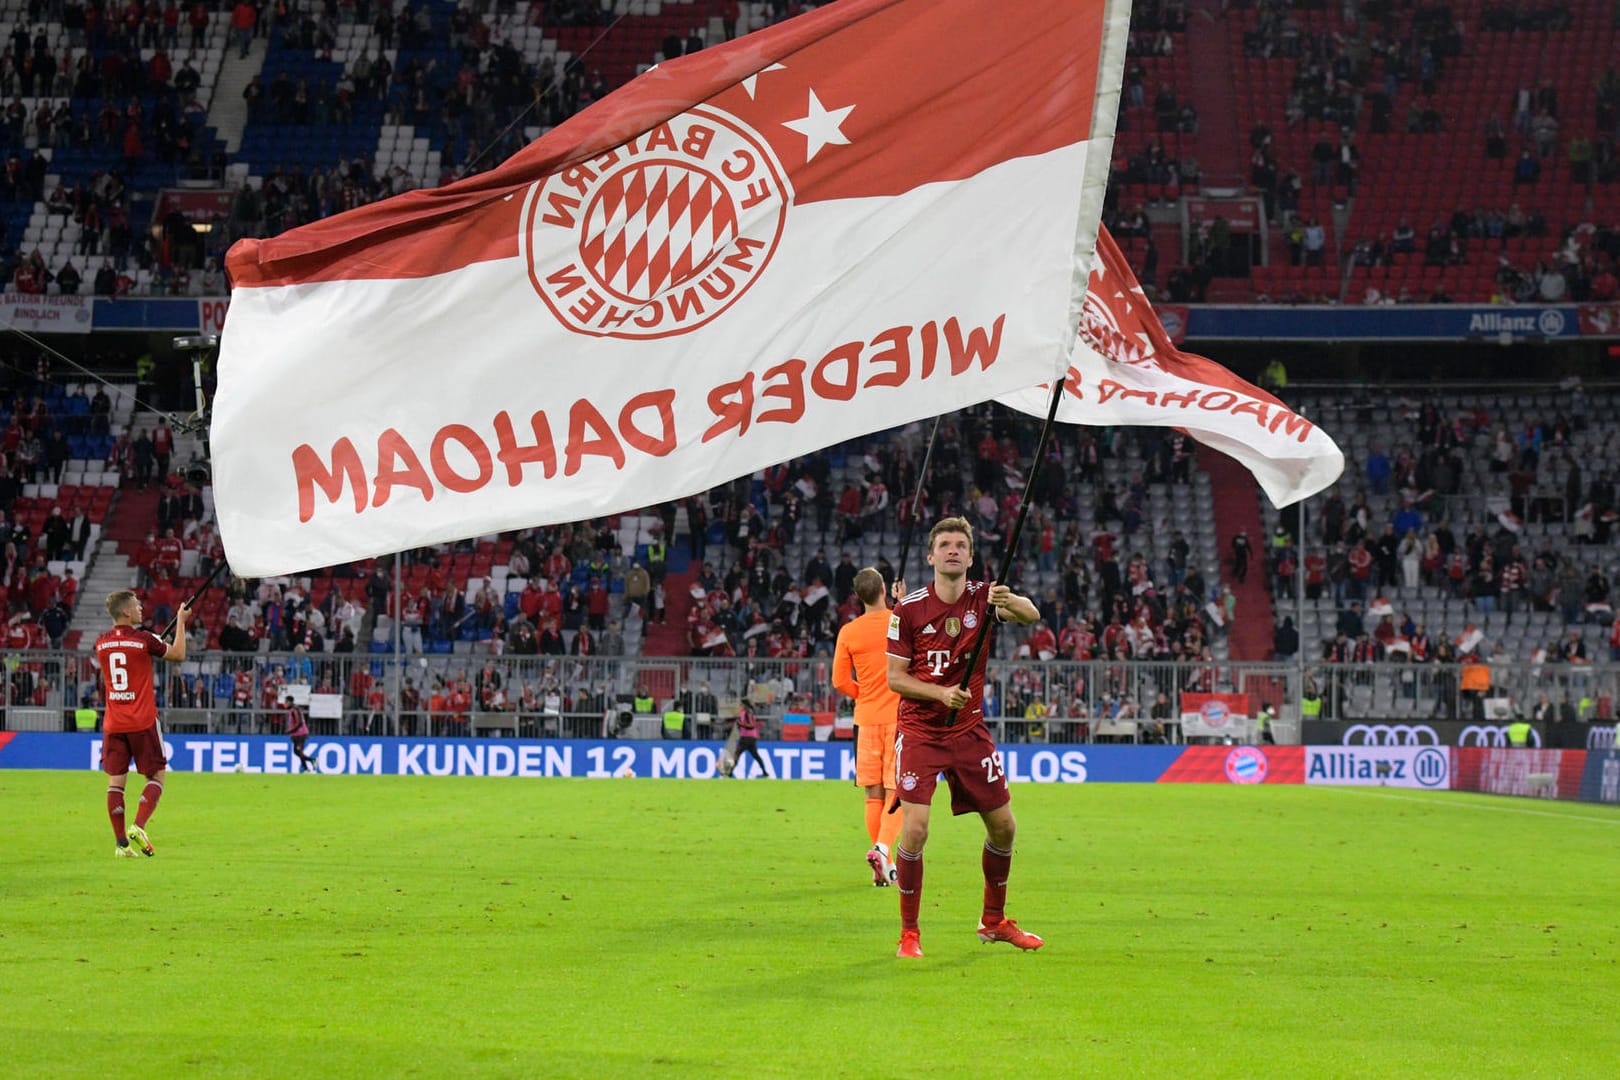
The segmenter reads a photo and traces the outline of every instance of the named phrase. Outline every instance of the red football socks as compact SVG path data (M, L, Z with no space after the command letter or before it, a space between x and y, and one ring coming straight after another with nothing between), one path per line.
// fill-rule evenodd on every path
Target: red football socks
M986 840L982 856L982 867L985 880L983 907L983 923L988 926L1001 921L1004 917L1006 890L1010 869L1011 851L998 849Z
M917 930L924 869L922 854L909 852L905 848L897 846L895 850L897 870L897 886L900 896L902 929Z
M163 785L155 780L147 783L140 797L135 825L143 828L155 810L163 790Z
M107 804L108 814L115 837L116 842L120 845L127 844L127 839L125 825L125 796L123 788L109 787L107 791Z

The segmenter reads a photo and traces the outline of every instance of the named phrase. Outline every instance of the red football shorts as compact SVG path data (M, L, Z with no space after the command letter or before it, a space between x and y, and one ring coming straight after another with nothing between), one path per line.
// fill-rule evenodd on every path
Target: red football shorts
M120 776L128 773L133 759L137 773L149 777L166 768L167 762L158 725L154 724L146 728L133 732L106 733L103 737L102 752L102 768L109 776Z
M963 733L944 739L929 739L926 732L902 731L896 739L895 770L899 797L902 802L928 804L932 802L938 775L943 774L951 792L951 813L958 815L970 812L986 813L1007 804L1010 798L1000 754L986 729L980 724Z

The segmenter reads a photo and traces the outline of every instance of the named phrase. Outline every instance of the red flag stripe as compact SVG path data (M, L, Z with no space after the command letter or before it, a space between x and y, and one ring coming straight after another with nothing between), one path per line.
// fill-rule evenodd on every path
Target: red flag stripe
M749 123L766 140L791 177L798 203L900 194L928 183L962 179L1014 158L1041 154L1088 139L1097 78L1096 40L1106 6L1103 0L1053 0L1008 7L1003 0L844 0L743 38L660 66L566 122L492 171L437 190L415 191L301 227L272 239L239 241L227 260L236 287L264 287L338 280L422 278L485 261L518 257L523 189L538 179L593 160L705 101ZM827 111L854 107L838 128L849 145L825 145L808 161L809 139L784 124L807 116L812 90ZM756 74L752 96L739 83Z

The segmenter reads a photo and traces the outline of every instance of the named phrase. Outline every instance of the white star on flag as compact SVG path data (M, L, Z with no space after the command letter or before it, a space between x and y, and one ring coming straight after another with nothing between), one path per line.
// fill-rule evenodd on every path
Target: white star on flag
M748 76L741 80L741 84L751 100L755 98L757 80L760 75L775 71L786 70L785 66L779 63L773 63L753 75Z
M805 136L807 140L806 161L811 161L822 148L830 144L849 145L851 141L841 132L841 126L855 107L854 105L832 110L825 109L813 89L809 93L808 114L800 119L783 122L783 126Z

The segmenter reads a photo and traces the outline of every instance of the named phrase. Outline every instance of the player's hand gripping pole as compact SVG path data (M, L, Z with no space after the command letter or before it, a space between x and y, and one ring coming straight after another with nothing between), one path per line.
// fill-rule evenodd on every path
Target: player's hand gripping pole
M1021 498L1019 510L1013 528L1005 546L999 568L993 582L1003 583L1010 572L1032 500L1032 495L1039 473L1064 388L1064 379L1056 380L1049 410L1038 441L1029 475ZM967 692L990 631L992 619L987 617L979 624L959 686L960 691ZM894 813L900 807L900 799L897 793L887 812ZM958 711L954 709L949 712L947 724L954 723Z
M224 569L226 565L225 559L220 559L216 564L213 570L195 591L180 607L190 609L206 591ZM162 638L167 638L176 625L178 618L178 613L169 622L158 636Z

